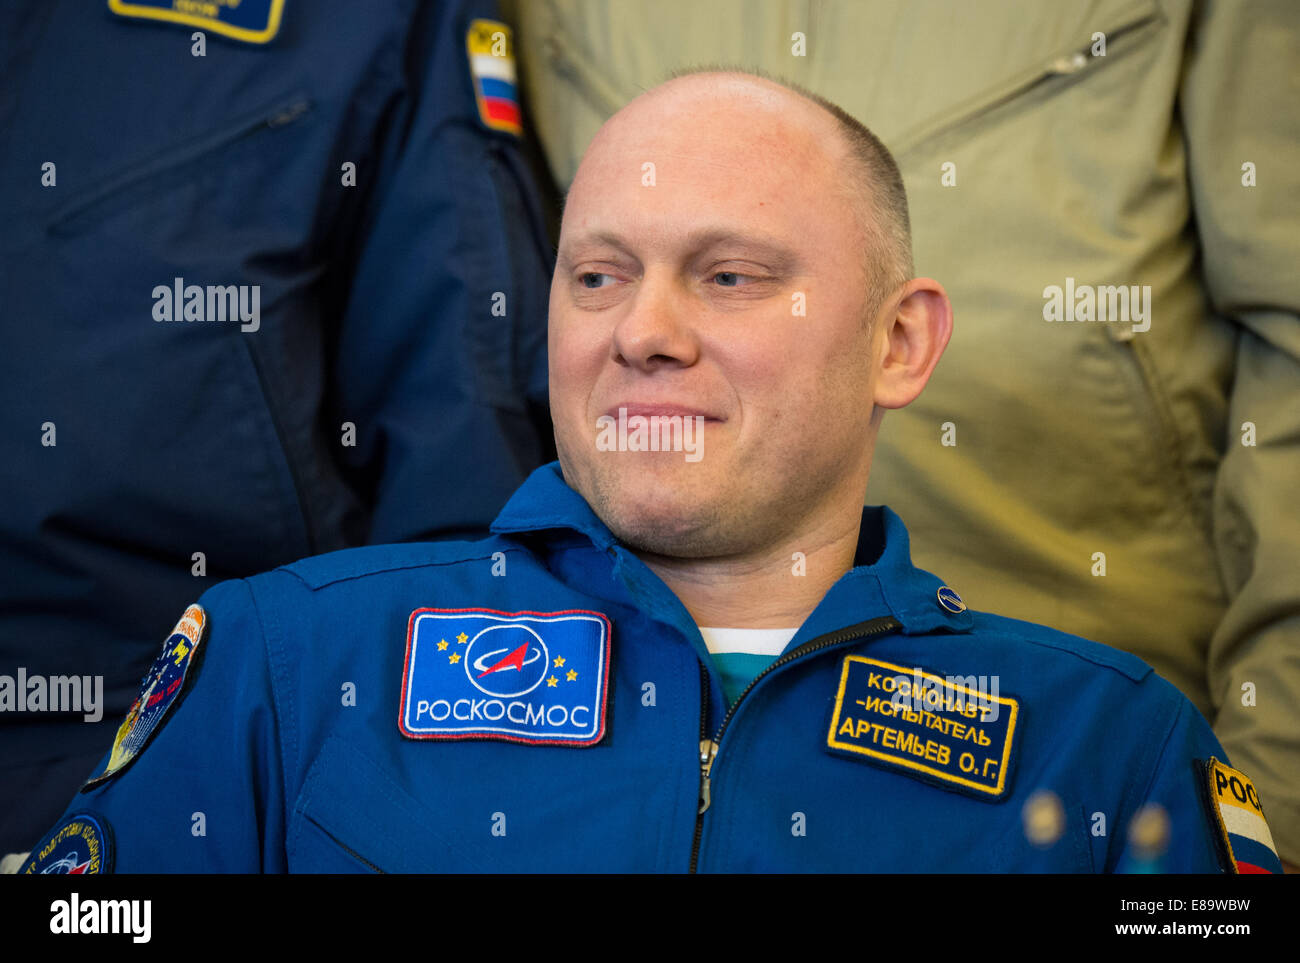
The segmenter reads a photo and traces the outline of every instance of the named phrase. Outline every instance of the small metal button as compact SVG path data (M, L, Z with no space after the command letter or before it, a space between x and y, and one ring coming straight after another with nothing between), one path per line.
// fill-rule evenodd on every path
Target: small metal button
M937 597L940 604L944 609L954 614L964 612L967 607L958 594L951 588L947 586L941 586L937 591Z

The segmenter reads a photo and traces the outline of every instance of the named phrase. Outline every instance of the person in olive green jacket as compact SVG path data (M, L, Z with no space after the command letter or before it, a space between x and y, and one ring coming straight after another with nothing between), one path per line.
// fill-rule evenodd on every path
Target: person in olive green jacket
M1096 0L1086 4L1040 4L1024 0L827 2L532 0L505 7L517 25L525 102L558 185L567 189L587 142L610 115L675 70L718 64L763 71L829 98L869 125L898 158L910 195L917 273L944 278L957 316L951 344L924 397L884 422L870 497L897 510L915 534L919 566L944 572L972 606L1042 623L1132 651L1181 688L1207 717L1234 762L1254 774L1283 860L1300 865L1300 395L1300 8L1291 1Z

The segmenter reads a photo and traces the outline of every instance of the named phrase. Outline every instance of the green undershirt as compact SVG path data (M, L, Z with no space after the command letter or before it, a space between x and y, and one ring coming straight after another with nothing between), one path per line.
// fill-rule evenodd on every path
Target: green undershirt
M712 653L711 657L718 672L727 706L731 706L754 678L771 664L778 657L764 654L736 653Z

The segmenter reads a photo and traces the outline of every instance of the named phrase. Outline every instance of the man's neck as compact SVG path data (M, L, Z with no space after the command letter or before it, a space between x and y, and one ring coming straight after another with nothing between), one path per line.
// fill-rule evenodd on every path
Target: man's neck
M852 568L860 530L860 512L858 517L839 515L836 525L825 525L754 554L714 559L678 558L636 552L678 597L698 625L737 628L799 627L838 579Z

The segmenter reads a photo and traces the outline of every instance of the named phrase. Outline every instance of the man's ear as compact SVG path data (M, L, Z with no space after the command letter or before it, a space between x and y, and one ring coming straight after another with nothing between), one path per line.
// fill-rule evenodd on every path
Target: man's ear
M874 400L875 405L889 409L901 408L912 402L922 391L948 342L952 332L952 308L944 288L935 279L915 278L908 282L886 301L875 321L877 367Z

